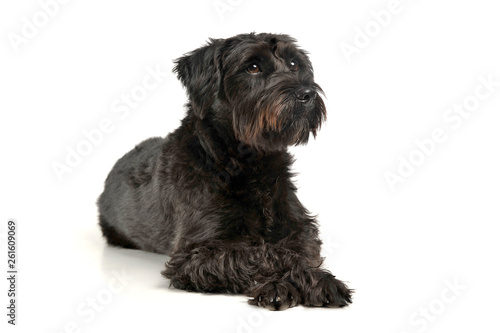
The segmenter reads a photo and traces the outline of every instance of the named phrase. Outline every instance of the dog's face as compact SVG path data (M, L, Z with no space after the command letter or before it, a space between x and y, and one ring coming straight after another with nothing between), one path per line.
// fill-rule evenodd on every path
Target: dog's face
M187 90L194 115L202 119L206 118L215 119L232 129L237 139L258 149L267 150L279 150L291 145L307 143L310 132L314 135L326 117L326 110L323 101L319 95L323 90L314 82L312 66L305 52L296 47L295 40L286 35L262 34L245 34L226 39L211 40L209 44L188 54L177 60L174 70Z

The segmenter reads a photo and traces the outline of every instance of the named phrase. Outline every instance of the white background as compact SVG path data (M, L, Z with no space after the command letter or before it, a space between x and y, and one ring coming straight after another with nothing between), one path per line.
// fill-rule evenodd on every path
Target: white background
M9 218L18 222L18 325L14 328L6 324L7 285L2 277L0 325L14 332L72 332L75 325L77 332L288 332L311 331L344 332L499 332L499 287L500 157L500 86L496 86L459 125L442 118L454 104L473 103L476 88L485 95L479 76L500 82L499 6L490 0L458 1L403 0L385 28L377 25L373 14L388 8L390 0L364 1L219 1L231 7L219 15L212 1L120 1L74 0L62 5L35 34L16 47L11 43L12 35L22 36L25 19L31 22L42 11L39 1L2 2L0 6L0 66L1 222L2 271L6 271L6 224ZM301 200L320 219L327 268L357 291L352 306L344 309L309 309L299 307L278 313L247 306L245 296L203 295L168 289L168 281L160 275L166 256L106 247L97 225L96 199L102 190L105 177L116 160L142 140L152 136L164 136L179 125L186 99L180 84L171 72L172 60L202 45L209 37L222 38L249 31L289 33L310 53L318 82L327 94L328 120L316 139L307 146L291 149L298 159L294 167ZM113 111L112 104L141 84L150 66L168 73L161 84L124 118ZM82 132L97 129L102 119L111 119L113 126L82 160L59 180L52 165L65 162L68 152L87 140ZM384 173L398 173L401 158L412 157L422 163L391 190ZM447 138L423 158L414 140L429 140L435 128L443 130ZM347 59L340 45L357 45L357 52ZM132 279L122 286L114 279L118 271ZM371 29L368 43L358 33L366 28ZM95 309L91 307L92 298L98 299Z

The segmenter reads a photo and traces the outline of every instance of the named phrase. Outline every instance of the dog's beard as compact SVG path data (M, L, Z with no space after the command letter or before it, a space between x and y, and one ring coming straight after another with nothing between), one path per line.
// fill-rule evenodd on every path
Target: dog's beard
M322 98L318 95L324 93L317 84L309 85L314 88L318 94L315 99L305 103L297 100L294 93L296 87L292 85L284 85L271 87L260 93L253 96L249 95L233 109L233 123L235 132L238 139L256 148L261 148L267 150L273 150L282 149L292 145L306 144L311 133L315 137L322 123L326 118L326 108Z

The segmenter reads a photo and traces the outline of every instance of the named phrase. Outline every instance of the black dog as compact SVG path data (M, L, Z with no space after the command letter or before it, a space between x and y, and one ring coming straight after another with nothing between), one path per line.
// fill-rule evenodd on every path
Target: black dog
M100 225L108 244L166 254L171 257L163 273L175 288L193 291L247 294L251 296L250 303L274 310L285 309L296 305L342 307L351 303L352 290L321 267L320 246L316 221L297 199L290 169L293 159L287 151L287 146L307 143L310 133L315 135L326 116L326 109L320 96L321 88L314 82L312 66L305 52L295 46L295 40L286 35L251 33L224 39L211 40L208 44L178 59L174 69L189 94L188 112L179 128L165 138L154 138L144 141L118 161L107 178L104 193L99 197Z

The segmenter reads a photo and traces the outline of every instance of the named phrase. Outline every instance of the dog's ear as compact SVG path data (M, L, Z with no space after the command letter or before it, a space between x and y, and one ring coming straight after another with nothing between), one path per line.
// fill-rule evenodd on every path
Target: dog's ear
M220 68L220 64L222 40L218 39L210 39L208 44L189 53L180 58L175 61L176 65L173 70L186 89L194 112L197 116L203 119L209 109L212 105L218 93L221 79Z

